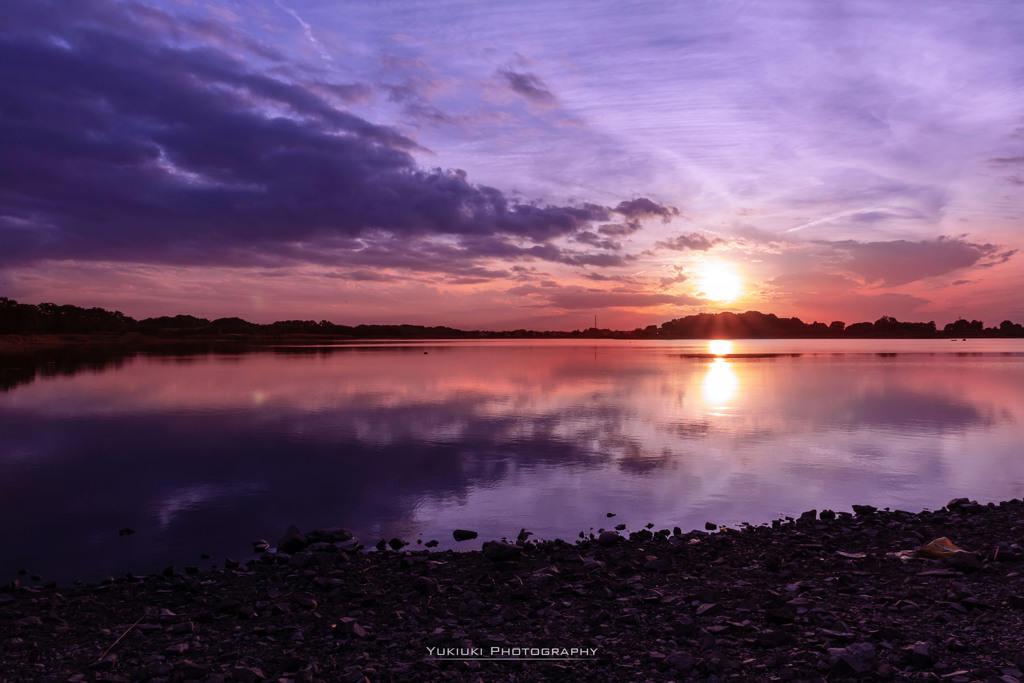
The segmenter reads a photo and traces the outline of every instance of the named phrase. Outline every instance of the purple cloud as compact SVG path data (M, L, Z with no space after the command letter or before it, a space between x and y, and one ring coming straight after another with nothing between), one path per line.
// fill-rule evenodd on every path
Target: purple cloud
M382 253L403 263L417 260L406 250L395 250L390 238L419 241L443 235L467 238L445 252L443 245L423 253L433 268L459 269L439 258L512 258L596 266L621 265L627 256L567 250L550 241L580 233L582 243L605 249L616 248L587 231L588 226L613 219L613 210L594 204L555 206L514 200L497 188L470 183L464 171L419 168L410 153L419 145L393 128L371 123L337 107L336 100L364 96L360 84L303 84L272 76L215 47L181 47L153 28L158 19L144 20L120 6L96 1L73 11L47 3L16 2L7 20L20 17L16 31L5 31L0 38L0 132L5 146L0 162L0 236L5 246L0 260L10 264L48 258L105 259L187 263L264 263L299 258L321 261L342 255L341 263L369 263ZM422 106L414 91L395 88L392 98L414 108ZM649 214L663 210L651 200L637 199ZM516 83L537 85L538 81L514 73Z
M682 234L668 240L656 242L654 246L679 251L693 250L704 251L710 249L717 244L725 243L723 239L717 238L710 239L698 233L690 233L688 234Z
M997 245L972 243L960 238L943 237L915 242L900 240L881 242L859 242L851 240L835 242L820 242L836 252L836 265L863 278L870 283L880 283L886 286L895 286L949 273L964 268L977 265L983 267L1005 262L1014 255L1015 251L1002 250Z
M667 220L680 213L676 207L660 204L644 197L620 202L613 210L614 212L622 215L633 221L654 217L660 217L665 220Z
M532 103L544 105L551 105L557 103L557 98L546 86L541 78L533 74L516 72L509 69L501 69L498 73L504 78L511 89L518 94Z

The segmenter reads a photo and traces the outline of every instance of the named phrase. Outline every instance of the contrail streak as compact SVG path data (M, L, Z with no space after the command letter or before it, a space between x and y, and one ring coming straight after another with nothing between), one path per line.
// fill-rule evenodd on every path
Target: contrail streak
M282 4L279 0L275 0L275 4L294 18L300 25L306 38L312 43L320 55L324 60L333 64L333 59L326 49L314 36L310 25L302 19L298 13Z

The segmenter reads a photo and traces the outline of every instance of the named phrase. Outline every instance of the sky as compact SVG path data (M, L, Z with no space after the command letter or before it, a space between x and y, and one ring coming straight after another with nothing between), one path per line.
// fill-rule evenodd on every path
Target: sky
M448 325L465 329L586 329L634 329L701 312L758 310L811 321L872 321L886 315L905 321L1024 320L1024 4L1016 0L861 0L525 1L151 0L6 0L0 26L0 297L120 310L136 318L183 313L254 320L324 319L339 323Z

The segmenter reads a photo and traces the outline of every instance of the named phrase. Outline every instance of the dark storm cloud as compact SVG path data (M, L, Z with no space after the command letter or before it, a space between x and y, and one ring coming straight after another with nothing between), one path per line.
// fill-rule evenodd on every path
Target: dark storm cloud
M497 188L471 184L463 171L419 168L410 154L417 143L390 127L373 124L335 106L337 99L365 97L364 85L303 84L272 76L211 45L170 38L165 14L127 11L132 6L90 0L74 4L14 1L0 20L0 239L0 262L15 263L44 258L108 259L153 262L246 264L305 259L326 262L343 254L342 263L374 265L427 262L432 269L454 270L446 258L469 259L489 257L547 260L572 265L621 265L630 257L565 250L549 242L614 218L610 208L591 204L556 206L514 201ZM622 203L614 212L630 217L664 214L665 208L644 198ZM509 73L510 82L543 93L529 75ZM418 244L418 258L388 241L397 237ZM423 250L428 238L446 235L464 239ZM222 29L204 23L199 39ZM235 35L224 28L221 43Z
M710 239L698 233L690 233L688 234L682 234L668 240L656 242L655 246L680 251L690 250L705 251L718 244L725 242L718 238Z
M507 69L503 69L498 72L506 81L512 90L526 99L534 103L548 105L556 103L557 99L540 78L534 74L517 72Z
M878 282L887 286L894 286L948 273L971 266L987 267L1008 261L1016 252L1012 250L1002 250L997 245L972 243L960 238L940 237L936 239L915 242L900 240L881 242L859 242L855 241L821 242L836 253L838 266L863 277L867 282Z

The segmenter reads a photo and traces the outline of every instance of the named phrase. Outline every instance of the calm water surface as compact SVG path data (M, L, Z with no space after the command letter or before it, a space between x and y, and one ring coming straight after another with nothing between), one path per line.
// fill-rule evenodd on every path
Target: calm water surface
M994 501L1024 497L1024 340L810 340L735 341L729 350L694 341L435 342L276 349L236 355L137 356L57 364L5 363L0 381L0 581L10 580L21 567L55 580L157 571L167 564L206 566L227 556L246 559L252 538L275 540L291 522L303 529L346 526L370 546L382 538L437 539L449 547L454 527L477 529L481 539L458 546L478 548L482 540L516 535L523 526L543 538L570 538L605 525L703 528L703 523L760 523L813 508L847 509L855 502L912 510L939 507L956 495ZM135 528L135 535L118 537L121 527Z

